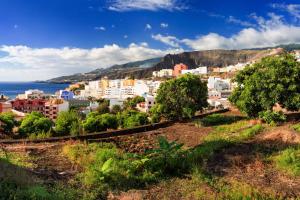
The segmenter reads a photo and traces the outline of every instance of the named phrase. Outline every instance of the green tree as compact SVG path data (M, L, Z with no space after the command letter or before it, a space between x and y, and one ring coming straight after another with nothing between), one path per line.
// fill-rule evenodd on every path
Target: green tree
M1 131L5 134L11 134L16 123L16 121L14 119L14 114L10 112L5 112L7 113L1 113L0 116L0 131Z
M132 98L127 98L127 100L123 103L124 109L134 109L138 103L144 102L145 100L145 98L140 96L136 96Z
M62 111L64 112L60 112L55 122L55 131L59 136L70 135L68 134L76 135L80 134L80 124L81 120L78 114L74 111Z
M53 124L51 120L43 116L44 115L38 112L31 112L30 114L26 115L27 116L23 119L19 128L19 131L20 135L24 136L28 136L33 133L37 134L40 133L45 132L49 132L51 129Z
M237 83L237 86L233 92L229 99L239 110L251 117L257 117L260 111L272 111L275 104L277 103L288 110L300 110L300 63L295 60L295 57L289 54L285 54L280 56L273 56L264 58L259 62L252 65L249 65L243 70L238 73L233 81Z
M120 113L118 113L118 120L121 127L126 128L130 128L138 126L147 124L149 122L148 117L146 113L142 113L134 110L127 110Z
M108 100L104 100L99 102L99 107L98 105L97 111L99 114L103 114L111 112L110 111L109 106L109 102Z
M107 113L102 115L94 112L93 112L89 114L87 118L83 123L83 125L84 131L89 133L96 132L105 131L108 129L117 129L118 127L118 121L116 116L112 114Z
M120 105L114 105L111 110L112 115L113 114L116 114L122 111L122 109Z
M200 80L199 76L187 74L178 78L169 80L161 84L157 92L156 101L156 106L150 112L156 116L163 117L167 119L180 119L194 116L196 111L202 111L204 107L208 106L207 100L208 92L206 83Z

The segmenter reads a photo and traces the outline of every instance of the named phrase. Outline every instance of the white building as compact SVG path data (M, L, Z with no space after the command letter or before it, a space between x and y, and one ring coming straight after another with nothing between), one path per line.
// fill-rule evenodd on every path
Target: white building
M163 69L159 71L154 71L153 73L153 77L172 77L173 75L173 70L171 69Z
M44 91L36 89L32 89L25 91L25 93L23 94L19 94L17 95L17 99L49 99L54 96L50 94L45 94Z
M68 111L69 109L69 102L61 99L54 99L45 103L45 106L44 115L48 118L54 121L55 121L59 113L63 111Z
M231 88L231 84L230 79L221 79L220 77L216 77L210 76L208 79L208 81L207 86L209 90L215 90L219 91L226 90L230 90Z
M186 70L182 70L181 73L184 74L190 73L193 74L197 75L206 74L208 73L208 70L206 66L202 67L199 67L195 69Z
M144 112L149 112L151 108L155 105L155 97L151 95L144 95L145 101L146 102L142 102L136 105L138 106L136 107L139 111Z

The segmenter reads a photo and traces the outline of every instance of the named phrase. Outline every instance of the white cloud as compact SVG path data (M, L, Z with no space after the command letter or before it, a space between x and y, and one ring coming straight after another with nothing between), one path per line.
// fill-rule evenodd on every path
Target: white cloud
M112 0L108 2L108 9L114 11L122 12L124 11L143 10L155 11L160 10L169 10L167 11L182 10L187 8L187 6L180 0Z
M160 24L161 28L168 28L169 25L166 23L162 23Z
M255 25L247 21L245 21L238 19L233 16L229 16L227 19L227 22L237 24L248 27L255 26Z
M300 4L282 4L274 3L276 4L271 4L272 7L275 8L282 10L287 12L298 19L300 19Z
M178 53L182 51L182 49L172 49L162 50L149 48L147 43L136 44L132 43L127 47L121 47L115 44L111 45L106 45L101 48L84 49L78 48L71 48L67 47L61 48L33 48L26 46L0 46L0 52L4 53L2 57L0 57L0 81L20 81L39 80L43 80L59 76L85 72L98 68L105 68L115 64L119 64L146 59L163 56L169 53Z
M176 47L183 44L190 48L194 50L224 49L234 49L255 48L273 46L283 44L296 43L300 43L300 26L293 25L284 23L282 17L274 14L275 13L269 13L269 20L258 16L255 14L250 15L257 23L257 28L251 27L243 29L237 33L229 37L226 37L217 33L211 33L204 35L199 36L194 39L187 38L183 39L179 39L173 36L162 36L160 35L152 36L152 38L162 42L169 45L169 46Z
M180 46L179 43L180 42L176 37L172 36L164 36L160 34L156 34L158 35L152 35L152 37L153 39L161 42L172 47L174 47L178 48Z
M95 30L100 31L106 31L106 28L102 26L98 27L94 27Z
M146 30L151 30L152 28L153 27L149 24L146 24L145 29Z

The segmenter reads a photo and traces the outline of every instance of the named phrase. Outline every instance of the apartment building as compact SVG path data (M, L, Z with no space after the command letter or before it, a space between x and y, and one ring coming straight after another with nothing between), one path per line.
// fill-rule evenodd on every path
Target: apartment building
M16 99L12 101L11 100L12 109L25 113L30 113L34 111L41 112L43 114L46 101L45 99Z
M54 96L50 94L45 94L44 91L35 89L34 90L30 89L32 90L28 90L23 94L21 94L17 95L16 99L22 99L20 100L27 99L49 99Z
M59 113L63 111L68 111L69 109L69 104L68 102L63 100L64 99L52 99L54 100L47 101L45 104L45 108L43 114L48 118L54 121L56 120Z
M7 112L11 112L12 108L12 106L10 102L0 102L0 113Z

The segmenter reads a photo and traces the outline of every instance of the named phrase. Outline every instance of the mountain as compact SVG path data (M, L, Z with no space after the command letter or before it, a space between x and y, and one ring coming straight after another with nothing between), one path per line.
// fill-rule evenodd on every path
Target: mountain
M182 63L186 64L191 69L195 68L199 66L220 67L224 67L229 65L233 65L239 63L244 63L254 61L270 55L274 55L279 54L285 51L290 51L300 49L300 44L290 44L288 45L280 45L276 47L255 49L233 50L210 50L200 51L186 52L178 54L168 54L162 58L158 58L150 59L142 61L132 62L120 65L115 65L105 69L97 69L93 71L86 73L60 77L49 80L47 81L52 82L60 83L67 82L73 82L95 80L99 79L102 77L106 76L111 79L124 78L128 76L132 76L136 78L146 78L152 76L152 72L162 69L171 69L175 64Z
M125 74L130 74L140 70L152 67L161 61L162 58L151 58L153 59L148 59L146 60L127 63L119 65L114 65L108 68L100 68L87 73L79 73L68 76L63 76L51 79L46 82L61 83L69 83L73 82L86 81L95 80L105 76L112 78L116 77L117 78L122 78L124 73Z

